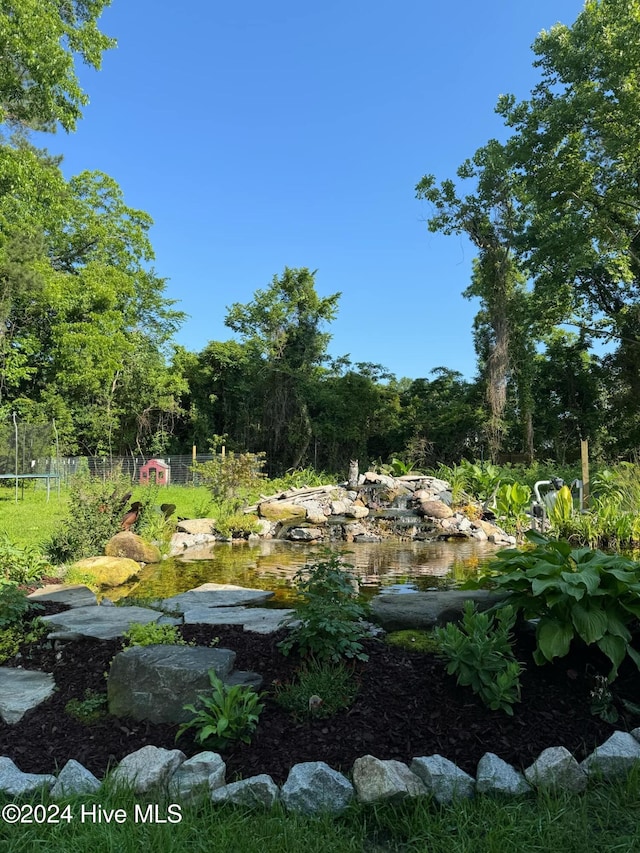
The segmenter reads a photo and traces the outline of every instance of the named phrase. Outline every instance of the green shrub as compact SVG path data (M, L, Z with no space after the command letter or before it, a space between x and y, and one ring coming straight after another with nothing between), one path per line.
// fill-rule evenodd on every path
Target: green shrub
M321 718L330 717L338 711L351 706L358 692L358 686L354 679L353 669L342 664L323 663L311 660L308 665L301 670L294 681L283 685L277 684L275 688L276 701L284 708L292 713L295 718L301 720L311 716Z
M495 617L491 614L476 612L474 602L466 601L461 627L452 623L434 630L442 654L447 661L447 673L456 675L458 684L470 687L491 710L502 710L510 715L514 714L512 705L520 699L520 677L521 666L514 657L510 635L516 616L515 611L508 606L502 607Z
M195 463L193 469L199 481L203 483L209 487L215 500L225 500L236 499L239 507L242 503L242 499L249 490L254 489L265 480L266 475L261 472L266 462L265 453L235 453L231 451L224 456L216 455L212 460L202 463Z
M0 533L0 575L7 580L22 584L32 583L39 580L50 568L48 561L32 546L21 546L14 544L6 533Z
M13 583L2 583L0 587L0 664L14 657L22 645L35 642L51 629L37 617L31 620L27 618L30 611L41 610L41 605L31 603L27 598L25 592L21 590Z
M182 638L176 626L167 625L150 622L146 624L138 623L132 623L128 631L124 632L123 637L125 645L130 646L171 645L186 645L186 641Z
M573 640L579 640L588 645L594 644L612 661L608 681L614 681L621 663L628 654L640 669L640 654L632 648L629 626L640 617L640 565L630 559L587 548L573 549L568 542L548 539L533 530L525 535L536 546L528 550L509 549L501 552L488 564L486 575L496 587L509 594L505 601L526 619L537 619L535 661L541 664L567 654Z
M131 487L130 483L126 478L118 477L108 478L104 481L92 478L85 474L73 479L70 488L69 515L45 545L45 551L54 564L69 562L103 553L106 542L121 529L121 522L128 504L127 496Z
M18 584L13 581L7 581L0 579L0 630L21 623L25 615L31 610L38 610L42 609L41 605L31 602L27 597L27 593L19 588Z
M249 744L264 706L260 701L261 696L249 687L241 685L230 686L222 682L216 675L215 670L210 670L209 674L212 690L211 694L199 695L198 700L201 707L197 708L192 704L183 707L194 714L193 718L180 726L176 735L176 741L187 729L196 729L195 740L199 745L214 749L223 749L232 742L238 740Z
M354 587L355 576L348 571L352 566L343 562L340 556L332 554L326 560L306 565L293 576L300 600L295 606L301 624L291 630L288 637L278 644L283 654L288 655L294 647L302 657L312 657L320 661L339 661L344 658L367 660L361 641L367 634L367 627L362 621L367 614L367 608L357 600L357 594Z

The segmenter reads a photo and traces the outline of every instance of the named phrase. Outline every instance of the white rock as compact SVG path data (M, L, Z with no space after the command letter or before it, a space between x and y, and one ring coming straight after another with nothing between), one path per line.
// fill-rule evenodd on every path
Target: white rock
M48 774L42 774L22 773L10 758L6 757L0 757L0 792L12 796L28 795L38 791L43 788L51 789L56 780L54 775Z
M587 786L587 776L571 753L564 747L551 747L543 751L530 767L525 769L524 774L527 781L534 786L544 788L559 788L572 793L582 792Z
M474 797L475 780L446 758L437 754L429 757L414 758L411 763L410 770L422 779L429 793L433 795L434 799L441 804L450 803L453 799Z
M203 751L182 763L169 780L169 791L179 797L190 799L200 791L208 792L225 785L226 766L221 756L217 753L210 751Z
M396 801L409 797L413 797L427 794L427 790L421 779L412 772L407 765L399 761L391 760L380 760L371 755L367 755L358 759L354 762L352 775L357 798L360 802L369 803L384 800Z
M324 761L298 763L290 771L287 779L281 790L281 798L286 808L291 811L309 814L316 814L324 812L340 813L348 806L354 795L354 788L345 776L331 768Z
M230 802L238 805L263 807L268 809L274 806L279 798L279 790L270 775L262 774L257 776L229 784L214 790L211 795L211 801L215 803Z
M73 796L77 794L92 793L96 792L101 786L101 782L89 771L81 764L73 759L69 759L60 772L56 781L51 790L51 795L52 799L56 799Z
M511 796L519 796L531 793L532 789L522 774L511 765L492 753L486 753L479 761L476 774L476 789L477 793L497 794Z
M640 759L640 744L632 734L626 732L616 731L605 743L598 747L579 766L589 775L593 774L600 775L606 778L613 778L627 773Z
M130 788L136 793L145 793L156 786L161 787L165 785L178 768L185 760L186 756L182 751L176 749L170 750L153 746L146 746L125 757L111 775L114 785Z

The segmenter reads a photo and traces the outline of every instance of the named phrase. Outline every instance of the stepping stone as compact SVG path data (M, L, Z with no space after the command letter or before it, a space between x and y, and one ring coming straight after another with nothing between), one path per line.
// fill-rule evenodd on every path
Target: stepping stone
M242 625L245 631L251 631L262 634L267 634L275 632L283 627L283 622L291 619L295 612L291 609L278 609L235 607L196 607L184 612L184 624L234 625Z
M139 623L146 624L157 621L163 614L158 611L137 606L127 607L84 606L74 608L63 613L42 617L42 621L50 625L55 631L56 638L63 639L65 634L74 635L105 640L116 638L123 635L130 627L132 623Z
M28 596L31 601L43 603L48 602L60 603L73 607L96 605L97 601L95 593L85 585L79 584L75 585L59 584L51 584L35 591Z
M163 600L158 604L165 610L175 610L182 613L193 608L208 607L235 607L255 603L261 603L273 597L274 593L269 591L246 588L229 584L205 583L198 587L188 591Z
M15 724L23 717L25 713L50 697L54 691L55 687L54 677L48 673L9 667L0 667L0 716L6 724Z

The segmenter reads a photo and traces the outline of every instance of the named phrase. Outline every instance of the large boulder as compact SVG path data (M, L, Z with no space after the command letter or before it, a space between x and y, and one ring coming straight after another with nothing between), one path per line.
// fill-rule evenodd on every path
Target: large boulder
M160 550L154 545L147 542L140 536L130 531L122 531L114 536L106 543L105 550L106 555L112 557L122 557L143 563L157 563L161 561L161 557Z
M261 517L272 521L278 521L283 522L296 519L305 519L307 514L305 507L290 501L265 501L259 504L258 510Z
M453 516L454 514L450 507L440 500L427 500L420 503L419 506L418 511L426 517L438 519L447 519Z
M80 560L71 567L71 572L82 575L90 585L100 588L116 587L138 578L141 571L141 565L133 559L122 557L96 556Z
M505 595L484 590L465 591L459 590L439 590L432 592L419 592L401 595L388 593L376 596L371 601L371 619L388 631L394 631L408 629L421 629L426 630L459 619L462 615L465 601L472 599L480 610L485 610L497 603Z
M190 519L181 521L177 524L176 531L184 533L194 535L200 534L211 535L215 532L216 519L212 518L201 518L197 519Z
M150 721L154 723L180 723L190 720L192 713L184 710L184 705L197 703L198 694L208 694L212 690L208 672L212 669L222 681L247 684L254 688L261 680L255 673L231 673L236 655L232 650L200 647L161 645L132 647L116 655L112 662L107 683L107 690L110 713L116 716Z

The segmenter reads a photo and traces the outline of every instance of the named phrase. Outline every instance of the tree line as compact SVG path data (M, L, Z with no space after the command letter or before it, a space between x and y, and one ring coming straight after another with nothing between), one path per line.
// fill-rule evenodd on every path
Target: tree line
M418 379L396 378L379 365L329 357L330 324L338 311L340 293L319 297L313 270L285 268L248 303L228 306L225 322L235 338L211 342L199 353L173 345L173 335L185 317L165 295L165 281L154 271L149 214L128 206L116 181L102 172L86 172L65 180L58 157L34 145L32 131L74 130L86 100L74 70L77 57L99 69L103 52L115 44L99 30L99 18L108 1L12 0L0 12L0 218L0 419L16 414L33 423L55 420L64 452L96 455L161 454L219 445L267 454L269 474L309 465L331 471L344 470L351 458L384 462L395 457L422 467L469 458L499 459L505 455L571 461L578 456L580 438L589 438L593 452L609 458L630 457L640 446L640 170L637 115L640 102L640 0L589 0L573 26L557 25L537 38L533 46L541 80L525 102L504 95L496 106L508 130L505 142L490 140L461 166L454 180L427 175L416 186L416 195L430 203L429 229L468 236L477 252L466 296L480 300L473 331L479 370L472 381L441 365ZM597 340L609 343L605 354L593 352Z

